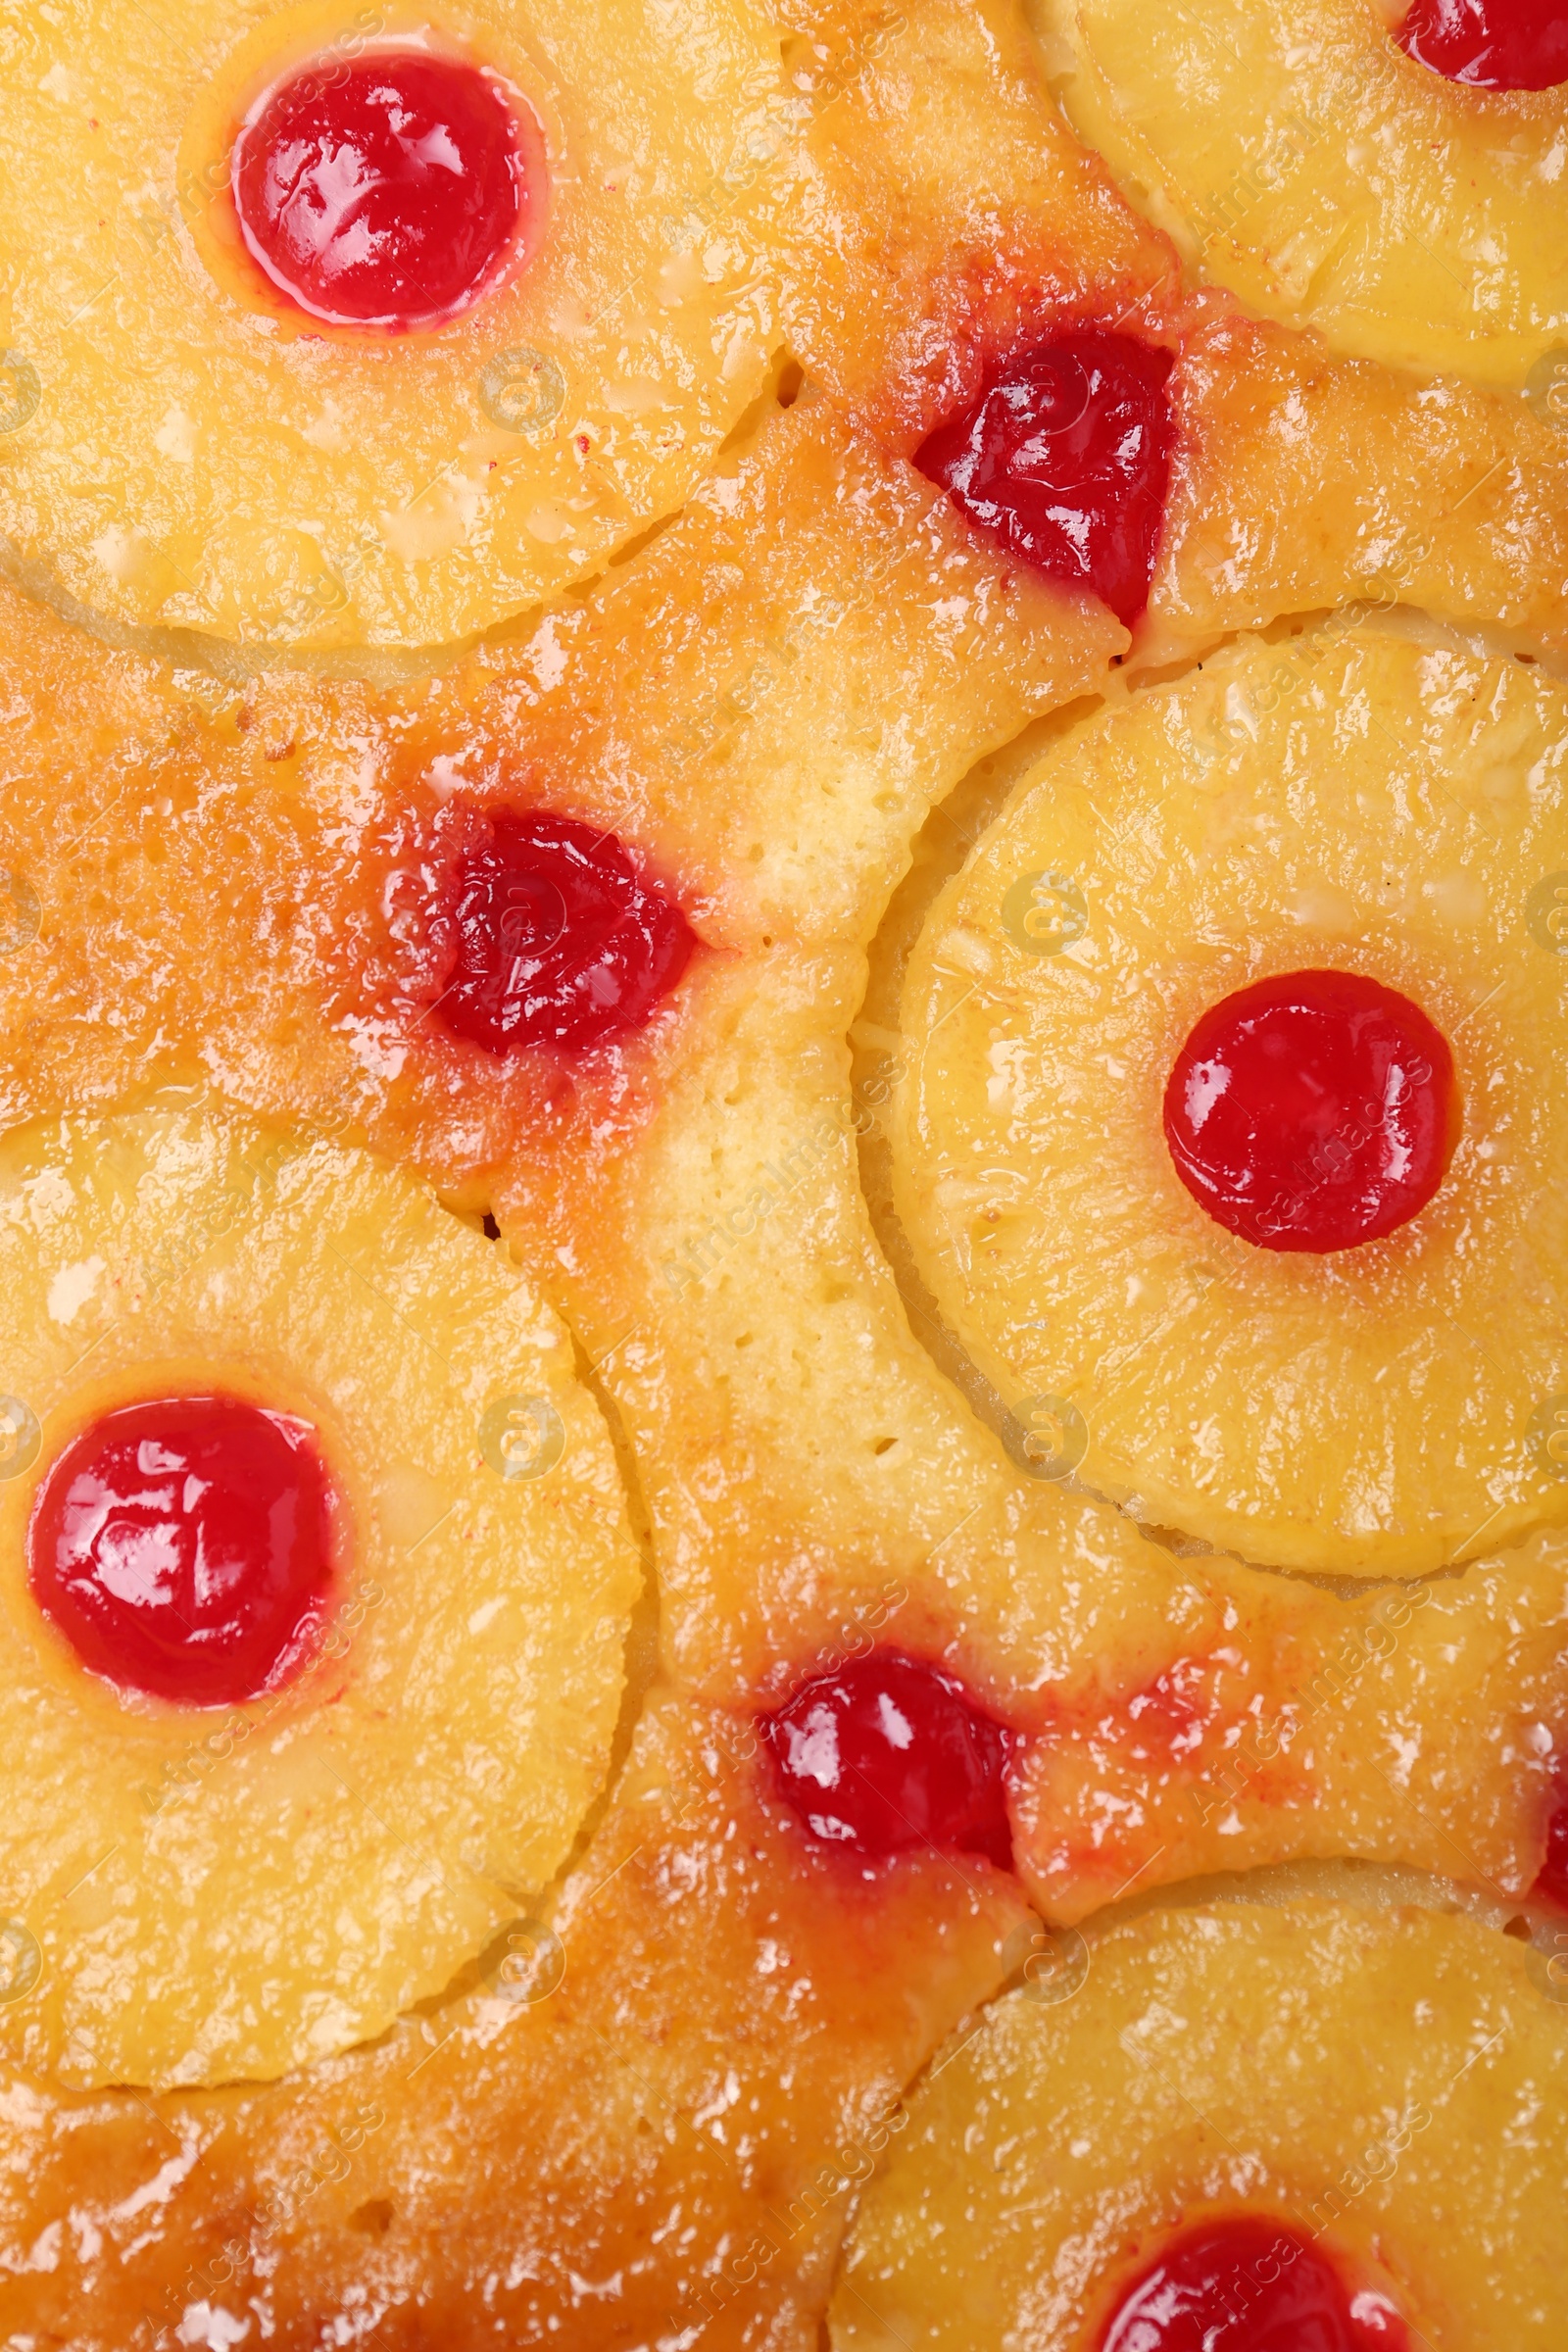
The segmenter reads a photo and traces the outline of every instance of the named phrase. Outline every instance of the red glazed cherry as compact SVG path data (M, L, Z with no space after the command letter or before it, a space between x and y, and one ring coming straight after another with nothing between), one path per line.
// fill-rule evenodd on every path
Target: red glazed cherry
M931 1844L980 1853L1004 1870L1012 1868L1010 1832L1004 1798L1004 1776L1012 1735L974 1705L958 1682L927 1664L892 1651L878 1651L803 1685L760 1725L783 1795L815 1837L876 1859Z
M1568 0L1415 0L1396 38L1410 57L1451 79L1481 88L1538 90L1568 81Z
M225 1395L160 1398L111 1411L78 1435L52 1465L35 1497L27 1535L28 1581L34 1598L91 1671L126 1688L190 1706L233 1705L281 1685L307 1662L331 1582L331 1495L310 1425Z
M917 468L946 490L969 520L998 535L1011 552L1060 582L1092 588L1127 625L1136 619L1147 603L1167 492L1173 425L1165 386L1173 362L1170 352L1118 333L1087 328L1032 346L1005 362L968 408L936 428L915 455Z
M496 1055L542 1044L576 1052L641 1026L679 979L697 942L678 906L643 882L616 837L557 814L500 811L490 815L491 840L462 860L450 918L457 933L457 968L439 1004L448 1028Z
M1558 1765L1555 1781L1556 1804L1548 1822L1546 1852L1536 1886L1536 1890L1568 1910L1568 1760Z
M525 107L513 108L497 78L463 61L414 47L376 52L352 62L318 62L279 83L253 107L236 142L231 167L232 194L245 246L273 286L310 317L332 324L404 330L436 325L471 305L500 275L514 252L532 245L542 225L547 181L538 128Z
M1443 1035L1411 1001L1359 974L1310 969L1255 983L1213 1005L1195 1026L1174 1064L1164 1094L1164 1130L1178 1174L1195 1199L1232 1232L1276 1250L1327 1252L1353 1248L1396 1230L1428 1203L1443 1180L1458 1135L1459 1107L1451 1055Z
M1386 2298L1372 2291L1351 2295L1329 2259L1304 2232L1250 2215L1200 2225L1172 2242L1120 2300L1101 2335L1098 2352L1410 2352L1409 2331Z

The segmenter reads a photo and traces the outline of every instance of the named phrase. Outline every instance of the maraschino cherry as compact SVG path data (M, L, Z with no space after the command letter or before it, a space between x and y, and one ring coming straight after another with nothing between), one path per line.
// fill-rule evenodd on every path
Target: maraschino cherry
M1568 1759L1558 1765L1554 1787L1555 1805L1548 1822L1545 1857L1536 1883L1536 1891L1568 1910Z
M1482 89L1540 90L1568 81L1568 0L1416 0L1395 37L1411 58L1452 80Z
M641 1027L679 979L697 942L679 906L642 879L620 841L575 820L546 812L502 811L489 815L489 839L461 861L446 921L456 939L455 966L438 1005L440 1016L450 1030L499 1056L534 1045L580 1051Z
M1200 1018L1177 1057L1164 1092L1165 1136L1178 1175L1191 1194L1219 1223L1260 1246L1281 1251L1327 1252L1349 1250L1396 1231L1425 1207L1443 1181L1458 1136L1459 1104L1451 1054L1443 1034L1410 1000L1361 974L1310 969L1257 982L1222 1000Z
M1165 386L1173 362L1169 351L1109 329L1086 328L1028 345L996 369L972 404L935 429L913 461L922 472L946 489L963 514L1021 559L1058 581L1094 590L1129 626L1146 607L1167 493L1173 426Z
M1004 1870L1013 1866L1004 1780L1013 1735L975 1705L958 1681L926 1663L884 1649L807 1682L760 1724L782 1794L814 1838L873 1860L933 1845L981 1854Z
M254 261L275 288L308 317L334 325L403 331L436 326L470 307L538 237L548 192L538 125L521 102L514 106L497 77L466 61L418 47L379 49L350 62L320 60L280 81L254 106L235 142L229 181L241 234Z
M223 1394L163 1397L112 1410L88 1426L58 1455L38 1489L27 1531L27 1573L32 1596L92 1672L124 1689L197 1708L236 1704L281 1686L308 1663L329 1595L333 1569L331 1492L313 1429L303 1421Z
M1409 2330L1388 2300L1376 2292L1351 2293L1331 2261L1306 2233L1255 2216L1241 2215L1200 2225L1174 2239L1120 2299L1100 2335L1098 2352L1410 2352Z

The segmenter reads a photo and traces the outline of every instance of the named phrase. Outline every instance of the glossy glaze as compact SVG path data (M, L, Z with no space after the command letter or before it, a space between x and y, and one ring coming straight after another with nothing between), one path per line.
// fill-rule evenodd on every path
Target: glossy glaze
M1215 2335L1122 2328L1121 2352L1495 2352L1501 2345L1554 2352L1568 2328L1568 2283L1560 2258L1560 2169L1568 2148L1568 2049L1559 2010L1541 1996L1535 1956L1495 1930L1407 1901L1379 1911L1375 1878L1361 1898L1193 1902L1100 1921L1067 1998L1050 1979L991 2005L910 2095L910 2122L862 2192L829 2318L834 2352L883 2352L903 2339L931 2352L1026 2345L1039 2352L1103 2352L1106 2324L1143 2267L1202 2217L1256 2215L1264 2243L1288 2231L1302 2250L1274 2286L1330 2265L1341 2282L1319 2298L1326 2328L1268 2308L1269 2279L1258 2276L1245 2325ZM1497 2038L1482 2060L1480 2020Z
M1270 7L1238 11L1225 0L1196 0L1186 9L1150 10L1139 0L1041 0L1051 25L1077 55L1081 70L1060 84L1079 134L1104 158L1121 190L1144 209L1162 199L1192 267L1235 295L1250 314L1319 331L1333 352L1517 393L1564 343L1568 319L1560 261L1568 216L1568 186L1557 165L1562 110L1523 92L1511 100L1462 86L1398 55L1387 12L1365 0L1274 0ZM1515 0L1510 15L1536 14L1531 0Z

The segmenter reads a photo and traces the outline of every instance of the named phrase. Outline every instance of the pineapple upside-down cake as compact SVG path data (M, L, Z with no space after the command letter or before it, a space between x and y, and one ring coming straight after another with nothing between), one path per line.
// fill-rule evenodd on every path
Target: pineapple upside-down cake
M1568 2144L1568 10L1557 0L3 0L0 71L0 2334L10 2349L567 2347L598 2352L1560 2352L1568 2336L1560 2206Z

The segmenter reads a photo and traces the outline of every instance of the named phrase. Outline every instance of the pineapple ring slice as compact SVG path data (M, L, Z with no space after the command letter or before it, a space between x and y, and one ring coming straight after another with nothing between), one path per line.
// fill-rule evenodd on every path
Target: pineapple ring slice
M13 1439L0 1483L0 1616L4 1617L7 1778L0 1881L29 1962L0 2009L0 2048L64 2084L187 2084L272 2077L379 2034L413 2003L441 1990L564 1860L605 1774L622 1688L626 1627L641 1580L612 1446L595 1405L575 1381L569 1337L495 1250L408 1177L328 1141L306 1146L176 1103L17 1130L0 1145L0 1347ZM85 1423L116 1404L219 1387L314 1423L350 1532L325 1637L303 1675L272 1694L216 1711L159 1703L91 1677L32 1599L24 1573L27 1513L50 1462Z
M1542 1867L1551 1767L1517 1727L1568 1721L1564 1539L1555 1532L1436 1587L1354 1599L1215 1560L1176 1559L1120 1514L1012 1462L920 1342L888 1263L883 1137L904 949L918 923L887 898L919 827L978 829L956 788L982 743L1013 746L1031 720L1103 686L1120 632L1107 614L1004 574L920 477L846 427L828 401L781 413L668 530L530 642L489 648L414 703L274 677L243 708L202 724L153 662L131 656L85 662L58 617L0 589L12 781L0 812L0 861L26 882L38 933L0 961L0 1104L10 1121L124 1093L136 1068L198 1069L259 1117L333 1131L352 1113L372 1146L499 1223L523 1263L548 1268L634 1448L660 1570L660 1650L679 1680L730 1704L775 1704L806 1665L881 1639L942 1663L1032 1742L1013 1812L1019 1870L1053 1920L1079 1921L1124 1886L1333 1850L1449 1869L1521 1890ZM431 778L465 772L508 793L525 744L527 794L636 844L693 912L706 944L664 1020L579 1062L564 1097L555 1060L495 1062L423 1023L418 897L399 881L449 857ZM205 953L171 972L167 942L172 898ZM877 567L824 609L820 582L851 579L867 545ZM1396 1785L1364 1760L1395 1749L1415 1759Z
M1039 760L933 909L907 967L902 1017L909 1066L896 1108L895 1202L922 1274L951 1327L1020 1425L1032 1419L1086 1484L1136 1513L1263 1564L1343 1574L1418 1574L1568 1518L1568 1485L1549 1447L1568 1368L1561 1333L1561 1268L1568 1259L1568 1101L1552 1075L1568 1043L1556 890L1568 891L1568 695L1535 668L1465 652L1428 626L1348 614L1276 643L1247 640L1181 680L1105 709ZM1184 1189L1164 1142L1160 1099L1175 1057L1201 1012L1250 981L1316 966L1366 972L1420 1004L1454 1047L1464 1128L1445 1183L1426 1210L1389 1238L1329 1255L1279 1253L1226 1231Z
M1414 1906L1380 1911L1314 1899L1273 1908L1250 1901L1145 1915L1105 1931L992 2009L978 2033L929 2075L861 2207L829 2319L834 2352L956 2352L1027 2341L1033 2352L1087 2352L1135 2278L1174 2233L1196 2221L1249 2213L1315 2242L1355 2290L1384 2295L1408 2322L1413 2340L1451 2352L1544 2352L1568 2339L1568 2278L1561 2264L1560 2177L1568 2155L1568 2013L1544 1956L1467 1919Z
M276 2352L321 2352L324 2313L352 2313L371 2352L565 2345L578 2352L687 2342L815 2344L857 2187L906 2117L899 2096L963 2015L996 1993L1035 1926L1015 1881L931 1852L910 1856L892 1879L823 1872L760 1770L752 1721L655 1687L605 1817L541 1919L518 1920L445 1998L331 2067L307 2068L280 2082L161 2101L109 2091L90 2101L36 2090L0 2068L7 2160L0 2172L0 2244L31 2246L68 2208L78 2215L51 2266L6 2281L11 2339L116 2352L150 2342L258 2343L246 2318L263 2296ZM199 2334L188 2313L205 2289L212 2319ZM584 2280L616 2282L589 2302ZM169 2155L188 2151L172 2181Z
M1192 270L1235 293L1257 315L1318 329L1336 350L1426 372L1451 372L1498 388L1521 388L1568 336L1568 288L1560 259L1568 234L1568 189L1559 171L1565 121L1563 90L1502 92L1462 87L1404 55L1388 24L1404 13L1378 0L1280 0L1239 8L1225 0L1150 9L1133 0L1031 0L1061 99L1081 135L1104 157L1124 193L1172 237Z
M542 246L513 279L437 332L342 332L289 310L244 254L227 185L228 150L245 110L268 85L313 56L360 56L368 40L424 34L428 13L325 0L261 13L241 0L70 0L0 28L0 209L11 229L0 293L0 532L28 585L112 621L296 649L428 646L468 637L602 567L619 545L679 506L764 380L776 339L757 206L801 105L783 87L776 32L750 0L697 0L674 35L651 0L597 0L568 9L465 0L440 14L439 30L502 75L542 127L552 183Z

